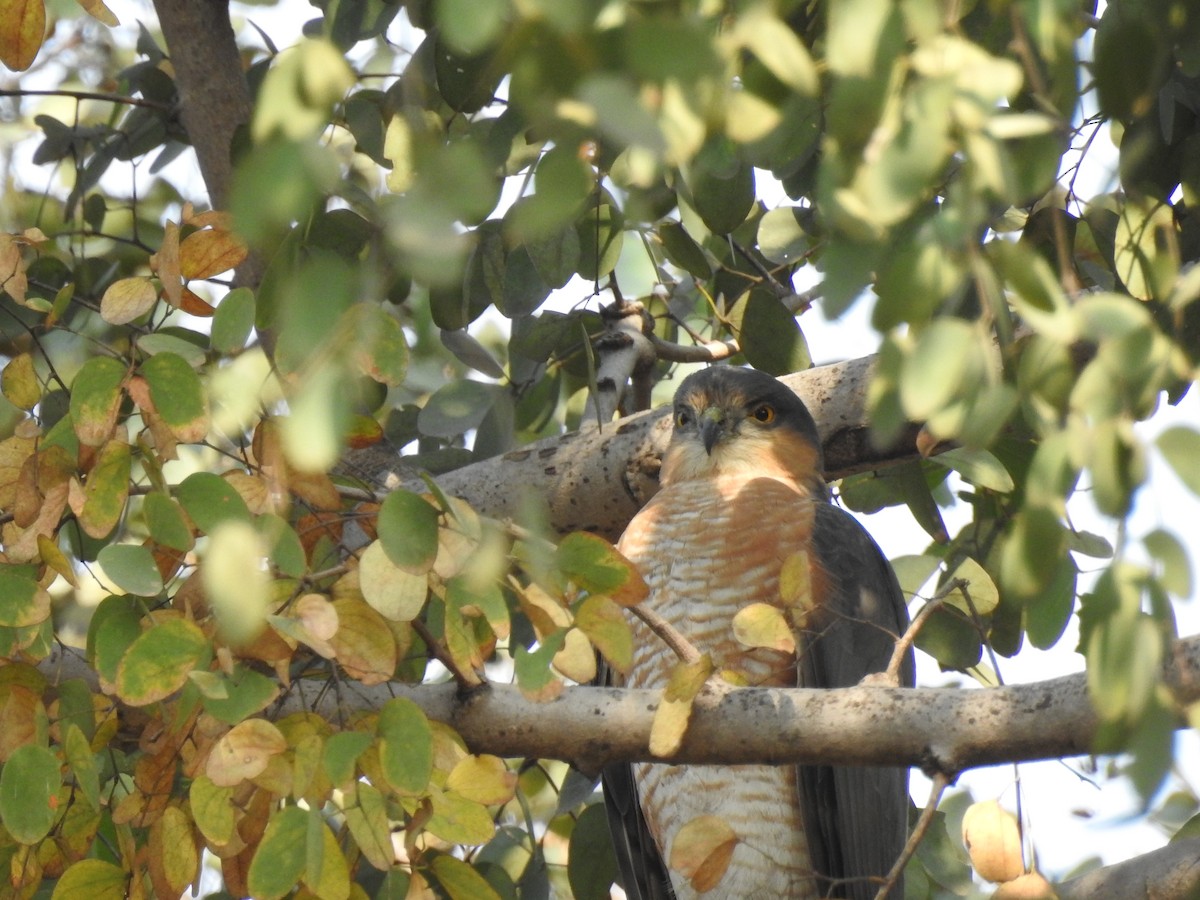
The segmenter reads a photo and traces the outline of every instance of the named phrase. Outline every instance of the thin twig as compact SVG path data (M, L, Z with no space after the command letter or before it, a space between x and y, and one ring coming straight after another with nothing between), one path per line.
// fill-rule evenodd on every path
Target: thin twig
M170 104L134 97L98 92L57 89L53 90L47 89L40 90L24 89L13 90L7 89L0 89L0 97L51 96L66 97L78 100L94 100L156 109L161 111L170 112L173 108Z
M892 889L896 885L908 862L912 857L932 823L943 793L949 785L951 780L949 776L941 772L936 772L933 776L929 799L903 849L876 895L875 900L885 900Z
M655 612L639 604L628 608L630 612L638 618L669 646L679 659L686 664L694 664L702 658L702 654L677 630L666 620Z
M900 669L919 632L931 614L943 605L946 597L963 583L960 579L955 579L942 587L922 608L912 620L904 634L897 639L893 654L884 673L888 683L896 686L900 685Z

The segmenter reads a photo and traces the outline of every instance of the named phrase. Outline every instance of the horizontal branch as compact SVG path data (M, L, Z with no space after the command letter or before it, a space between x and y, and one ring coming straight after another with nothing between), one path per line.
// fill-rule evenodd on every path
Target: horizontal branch
M861 765L905 765L954 776L970 768L1006 763L1077 756L1090 753L1099 722L1087 695L1086 676L1082 673L1036 683L981 689L859 687L829 690L789 688L732 688L707 690L697 699L687 733L678 752L661 761L702 764L786 763ZM454 683L414 685L395 683L369 687L343 682L338 691L329 691L326 681L300 681L285 694L273 716L308 709L334 722L356 709L377 709L392 696L409 697L431 718L452 725L473 752L518 757L563 759L592 772L611 762L655 760L647 748L660 691L570 686L554 701L539 703L526 699L515 686L492 684L463 694ZM1178 641L1164 678L1180 705L1200 701L1200 635ZM41 670L53 679L96 676L77 651L65 650L42 663Z
M671 429L669 408L663 407L604 425L543 440L437 477L442 489L469 502L478 512L497 519L524 517L532 501L541 505L547 524L558 534L584 529L616 540L630 519L658 489L658 471ZM816 423L824 449L826 478L831 480L916 457L916 426L895 446L881 450L870 444L866 397L874 355L802 371L782 378L805 401ZM346 468L377 487L392 486L401 482L425 491L423 484L402 470L403 459L376 447L346 454Z

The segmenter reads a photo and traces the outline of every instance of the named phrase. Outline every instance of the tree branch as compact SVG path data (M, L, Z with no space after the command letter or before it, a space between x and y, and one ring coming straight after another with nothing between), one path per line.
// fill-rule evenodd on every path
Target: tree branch
M658 489L658 472L672 425L668 406L607 424L540 441L506 454L478 462L438 477L438 484L448 493L463 498L479 512L497 519L519 519L527 513L531 497L543 498L546 523L558 534L584 529L615 540L633 516ZM917 455L915 426L893 447L880 449L871 445L866 410L866 393L875 356L871 356L812 369L781 378L803 398L817 425L824 448L826 476L830 480L912 459ZM347 454L346 467L380 488L402 482L421 492L427 488L403 468L403 459L379 447Z
M968 768L1089 754L1100 723L1088 699L1085 673L1035 683L984 689L858 687L834 689L708 687L697 697L688 730L677 752L660 760L649 753L650 732L661 691L570 686L554 701L539 703L526 699L515 686L494 684L464 693L453 683L412 685L393 682L370 688L346 682L337 696L326 690L326 681L300 681L281 699L272 716L310 710L334 722L357 709L376 709L393 696L410 697L433 719L453 726L473 752L503 756L563 759L591 772L615 762L642 761L701 764L791 763L837 765L905 765L953 778ZM1200 635L1177 641L1163 679L1180 705L1200 701ZM78 650L60 650L39 667L53 682L72 677L84 678L95 688L96 675Z

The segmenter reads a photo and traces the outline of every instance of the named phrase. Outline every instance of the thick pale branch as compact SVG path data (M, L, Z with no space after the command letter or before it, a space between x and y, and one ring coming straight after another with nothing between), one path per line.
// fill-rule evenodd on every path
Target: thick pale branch
M1060 900L1091 900L1095 898L1154 898L1158 900L1171 900L1175 898L1195 898L1200 896L1200 838L1175 841L1162 848L1120 863L1098 869L1054 887Z
M917 766L928 772L954 776L970 767L1089 754L1098 723L1087 696L1086 675L1078 674L1042 682L988 689L893 688L869 686L833 690L740 688L705 692L698 699L680 751L664 761L711 764L772 763ZM432 718L452 725L473 751L511 757L558 758L593 771L608 763L656 759L647 750L659 691L571 686L554 702L532 703L512 685L492 685L463 694L455 684L415 685L391 683L369 688L346 683L335 693L323 681L295 684L272 715L309 709L334 722L356 709L375 709L392 696L410 697ZM1177 642L1165 679L1180 704L1200 701L1200 635ZM96 677L76 651L64 651L41 664L50 678Z
M447 492L465 499L481 513L496 518L520 518L528 513L531 498L537 498L549 526L559 534L584 529L615 540L632 517L657 490L660 461L670 433L669 409L661 408L605 425L545 440L440 476L438 482ZM827 478L832 479L916 457L915 428L895 447L879 450L869 443L865 402L873 356L808 370L782 378L805 400L816 422L823 443ZM405 480L394 454L359 452L348 455L347 466L372 483L384 486L390 472ZM412 486L424 490L418 479Z

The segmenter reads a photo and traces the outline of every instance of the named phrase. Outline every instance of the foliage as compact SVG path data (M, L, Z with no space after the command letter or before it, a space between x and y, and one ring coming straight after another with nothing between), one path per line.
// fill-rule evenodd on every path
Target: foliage
M2 528L0 852L22 897L57 878L56 895L176 895L197 878L202 847L220 859L228 891L263 896L403 896L411 879L452 897L606 893L613 869L599 847L604 822L589 782L556 763L470 755L455 733L403 699L329 723L311 714L271 715L276 700L300 680L371 684L453 676L466 688L512 671L523 690L540 699L595 676L595 650L619 671L629 658L622 607L639 600L638 580L609 547L575 536L553 551L528 531L490 520L437 489L378 495L332 469L348 447L390 446L434 474L579 425L602 324L593 307L549 299L639 298L662 378L683 351L721 340L736 361L781 374L810 364L802 319L815 302L831 317L865 301L884 340L868 403L881 445L920 421L926 445L958 449L840 484L843 502L859 511L905 502L933 539L927 554L896 563L914 599L935 576L939 600L917 643L946 667L973 670L986 647L1003 655L1055 645L1076 613L1106 750L1134 749L1133 779L1148 798L1169 769L1175 709L1159 678L1173 629L1172 600L1191 593L1190 565L1176 536L1160 530L1144 541L1151 564L1071 525L1066 502L1084 485L1103 513L1122 520L1146 477L1146 448L1134 426L1188 391L1200 351L1200 224L1200 19L1187 0L1112 0L1102 12L1076 0L619 3L487 0L317 2L303 39L281 50L247 24L238 30L255 112L236 138L230 210L200 210L171 177L188 145L170 50L145 26L132 50L82 15L61 10L47 47L42 2L0 3L0 62L56 81L60 95L11 107L39 137L30 163L52 180L44 195L19 181L7 189L0 253L3 356ZM60 639L82 639L63 598L91 595L105 586L84 633L97 681L52 683L38 667ZM1120 186L1081 197L1082 160L1106 127L1119 143ZM1163 434L1158 448L1194 491L1200 434L1182 425ZM941 523L952 482L973 519L954 536ZM1106 560L1101 578L1080 597L1078 557ZM80 2L87 15L116 24L103 2ZM937 867L919 859L922 884L938 884ZM726 846L719 822L699 844Z

